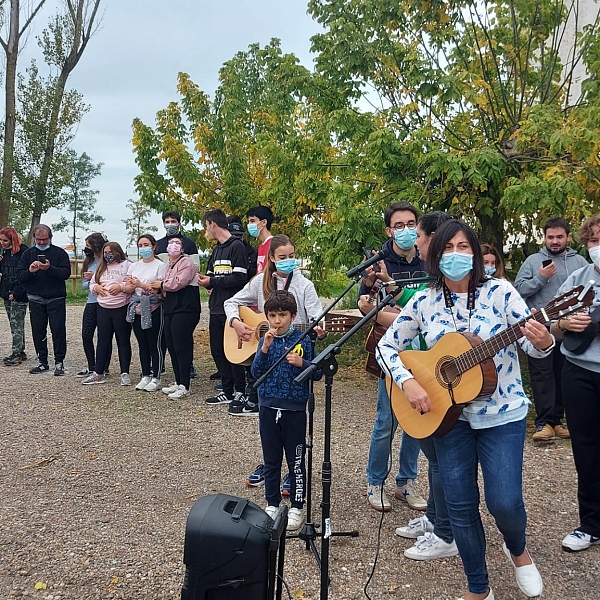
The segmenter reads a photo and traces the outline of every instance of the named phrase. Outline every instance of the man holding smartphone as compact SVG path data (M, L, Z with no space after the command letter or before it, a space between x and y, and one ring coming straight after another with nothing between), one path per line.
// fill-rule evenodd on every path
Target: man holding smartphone
M52 231L48 226L40 224L34 228L35 245L24 252L19 263L17 275L19 280L27 292L33 340L39 364L28 371L33 374L49 371L47 337L48 324L51 330L55 362L54 376L64 375L64 360L67 348L66 335L66 280L70 278L71 270L69 257L66 251L59 247L52 245Z
M568 245L570 226L563 217L558 217L549 220L544 227L544 247L538 252L528 257L520 268L515 281L515 287L530 308L542 308L555 297L559 288L571 273L588 264L586 260ZM536 412L536 431L533 435L533 440L537 442L550 440L556 437L570 438L568 428L561 423L564 416L564 407L561 389L561 374L564 358L560 350L560 341L556 339L556 346L548 356L540 359L528 357L529 368Z

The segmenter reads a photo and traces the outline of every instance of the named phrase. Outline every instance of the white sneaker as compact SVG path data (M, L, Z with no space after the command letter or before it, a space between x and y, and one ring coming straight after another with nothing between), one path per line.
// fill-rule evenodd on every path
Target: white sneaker
M419 536L413 546L404 551L404 556L410 559L423 561L455 556L458 555L458 550L455 542L448 544L431 532L426 532L423 536Z
M267 506L265 509L266 514L272 519L275 520L276 517L279 510L279 506L274 506L270 505L272 506Z
M161 388L161 380L156 378L152 378L150 382L144 387L144 390L148 392L152 392L156 391Z
M425 511L427 507L427 501L418 494L414 487L414 480L408 480L404 486L397 486L395 492L395 498L402 500L408 503L409 507L415 510Z
M425 515L424 516L409 520L407 527L400 527L396 528L395 532L398 536L410 539L416 539L420 536L424 536L427 531L433 533L434 529L433 525Z
M168 394L168 398L176 400L179 399L183 398L185 396L189 395L189 390L184 387L186 386L182 385L179 385L177 390L172 393Z
M162 393L168 395L172 393L173 393L179 389L179 385L175 383L169 386L161 388Z
M132 382L131 383L131 379L128 373L122 373L121 376L121 386L130 386Z
M151 382L152 378L148 376L143 376L140 381L135 387L136 390L144 390L147 385Z
M530 554L531 564L517 567L512 556L505 543L502 548L510 563L514 569L516 581L519 588L527 597L534 598L542 595L543 590L543 582L540 574Z
M562 549L569 552L575 552L585 550L589 548L592 545L600 544L600 537L596 537L585 533L578 529L576 529L562 540Z
M291 508L288 514L288 522L286 530L289 531L294 531L298 529L303 525L305 518L303 510L298 508Z
M390 502L381 486L369 484L367 486L367 498L371 507L380 512L386 512L390 511L392 507Z

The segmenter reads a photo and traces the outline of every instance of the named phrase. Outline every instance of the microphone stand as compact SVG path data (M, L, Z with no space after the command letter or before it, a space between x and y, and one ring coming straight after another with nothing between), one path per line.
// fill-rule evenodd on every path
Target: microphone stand
M394 303L397 296L403 288L401 285L390 293L376 306L335 343L330 345L311 361L311 365L294 379L294 383L301 384L313 375L317 370L322 369L325 379L325 412L324 435L324 448L322 468L322 483L323 495L321 503L322 512L321 529L321 560L317 561L320 566L320 600L327 600L328 596L329 576L329 553L330 537L335 536L345 536L358 537L358 531L346 532L332 532L330 515L332 474L331 456L332 396L333 379L338 369L338 363L336 357L341 351L341 347L359 330L385 307ZM409 280L402 284L411 284Z

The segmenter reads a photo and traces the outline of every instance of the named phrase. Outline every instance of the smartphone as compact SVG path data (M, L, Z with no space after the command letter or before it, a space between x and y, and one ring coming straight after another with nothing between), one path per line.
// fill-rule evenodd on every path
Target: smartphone
M553 262L552 259L546 259L542 261L542 267L546 267L550 265Z
M364 247L363 250L364 255L367 260L371 259L373 255L373 249L369 247ZM373 269L374 272L377 273L381 271L381 269L377 263L376 263L372 265Z
M43 254L39 254L38 257L38 261L42 263L46 263L47 261L47 259L45 255Z

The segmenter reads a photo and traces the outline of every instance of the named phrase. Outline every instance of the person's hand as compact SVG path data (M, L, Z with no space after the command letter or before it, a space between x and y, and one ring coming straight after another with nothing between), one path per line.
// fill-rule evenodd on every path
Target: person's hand
M210 277L206 275L198 274L197 280L199 285L205 288L209 287L211 282L211 278Z
M539 272L541 276L547 279L549 279L555 275L557 270L554 262L551 262L548 266L544 267L540 267Z
M253 328L247 325L237 318L233 318L231 325L236 332L239 342L249 342L252 338L255 332Z
M107 291L102 284L97 284L94 288L93 293L97 295L98 296L104 297L108 295Z
M114 296L115 296L122 292L120 284L114 283L115 284L110 284L107 289L110 294Z
M432 406L431 401L427 393L419 383L413 378L412 378L405 381L402 387L404 393L412 408L419 411L422 414L432 411Z
M294 348L294 350L293 350L287 354L286 358L289 364L296 367L302 367L303 361L303 357L296 353ZM286 348L287 352L288 348Z
M40 260L40 264L39 269L43 271L47 271L50 267L50 263L46 258L46 261L42 262Z
M360 311L364 314L369 313L374 307L370 295L360 295L357 304Z
M10 301L14 301L14 296L11 292L8 297L9 302Z
M528 319L523 326L520 327L522 333L537 349L545 349L552 345L553 341L553 338L544 324L540 323L534 319ZM532 312L536 312L534 308Z
M34 261L30 264L29 269L30 273L34 273L40 270L41 264L41 262L39 261Z
M273 340L277 334L277 330L275 329L270 329L265 333L263 341L262 350L263 353L267 353L273 341Z
M162 284L162 280L158 279L149 284L151 289L155 291L160 291Z
M91 271L87 271L83 273L82 274L83 278L89 281L92 277L93 276L93 272Z
M384 282L388 282L393 280L391 276L389 274L387 270L387 267L384 260L382 260L377 263L379 266L379 271L376 275L377 279Z
M560 327L564 330L575 332L581 332L587 328L591 323L591 318L588 312L577 312L565 318L560 319Z
M314 327L314 330L316 334L318 339L322 339L326 337L327 333L322 327L317 325L317 326Z

